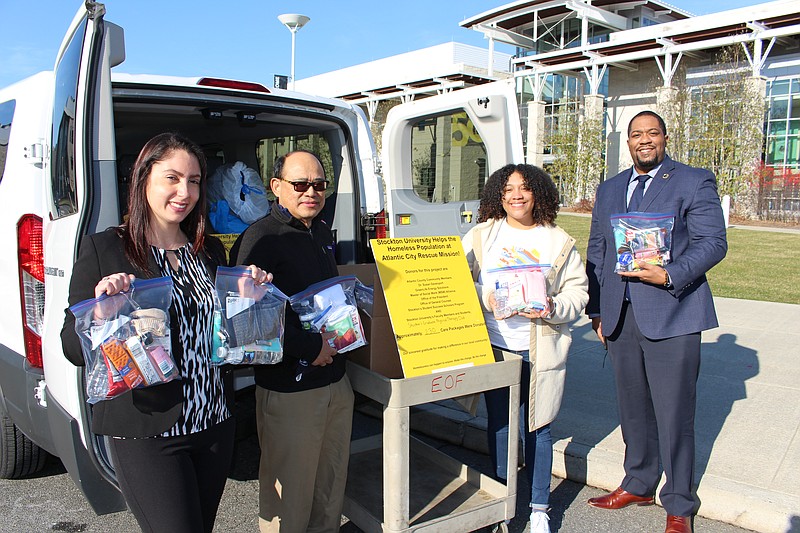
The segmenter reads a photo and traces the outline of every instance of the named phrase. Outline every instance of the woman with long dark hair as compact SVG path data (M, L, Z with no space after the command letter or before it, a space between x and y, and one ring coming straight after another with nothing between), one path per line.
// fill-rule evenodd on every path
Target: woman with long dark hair
M220 241L208 235L205 221L206 189L206 160L199 146L179 134L165 133L151 138L143 147L131 171L127 221L120 226L83 238L72 274L69 296L69 305L105 294L110 296L129 289L135 278L171 277L173 283L171 307L169 311L172 354L181 379L128 391L113 399L101 401L92 406L92 432L109 437L110 452L119 486L141 529L148 532L211 532L231 461L234 441L234 422L226 398L226 387L221 369L210 364L215 267L226 264L226 253ZM65 355L74 365L84 365L80 344L74 329L74 316L68 310L62 334ZM251 265L252 277L259 283L271 280L271 275Z

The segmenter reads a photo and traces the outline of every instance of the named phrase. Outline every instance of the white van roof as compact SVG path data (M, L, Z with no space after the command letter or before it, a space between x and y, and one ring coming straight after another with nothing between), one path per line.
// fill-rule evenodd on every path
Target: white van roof
M343 100L290 91L284 89L267 87L261 83L212 77L189 77L143 74L136 74L120 73L112 71L112 83L127 83L192 88L200 86L211 87L220 86L201 83L205 80L213 80L232 85L226 89L249 90L245 87L236 87L235 84L251 85L263 88L263 90L251 90L251 92L266 92L277 96L332 106L352 109L356 106Z

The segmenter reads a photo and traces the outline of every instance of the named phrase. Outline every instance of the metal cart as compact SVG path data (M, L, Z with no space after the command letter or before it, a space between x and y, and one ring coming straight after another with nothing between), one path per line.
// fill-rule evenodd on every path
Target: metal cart
M355 363L348 363L348 375L355 390L383 405L383 434L355 441L351 445L351 452L344 508L344 514L358 527L366 532L410 532L463 533L499 523L501 531L508 531L504 521L513 518L515 512L518 450L517 446L521 357L514 354L495 351L496 363L403 379L389 379ZM499 482L410 436L409 407L417 405L500 388L509 386L509 447L506 484Z

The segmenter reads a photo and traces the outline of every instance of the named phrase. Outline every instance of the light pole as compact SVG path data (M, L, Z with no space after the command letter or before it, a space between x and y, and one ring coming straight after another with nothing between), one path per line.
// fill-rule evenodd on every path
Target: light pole
M291 71L290 75L291 79L291 90L295 91L295 47L296 33L306 24L310 21L310 17L300 14L283 14L278 16L278 20L288 28L292 35L291 58Z

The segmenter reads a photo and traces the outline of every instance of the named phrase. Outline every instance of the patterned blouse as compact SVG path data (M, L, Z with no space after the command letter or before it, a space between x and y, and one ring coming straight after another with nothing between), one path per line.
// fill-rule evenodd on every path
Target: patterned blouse
M174 426L161 436L167 437L192 434L207 429L231 416L226 405L222 378L218 367L211 366L210 358L214 296L215 287L202 260L191 252L190 243L176 250L170 251L150 246L162 276L170 276L173 282L172 308L179 319L180 342L184 350L181 371L184 399L182 412ZM168 252L174 254L178 264L177 271L167 258Z

